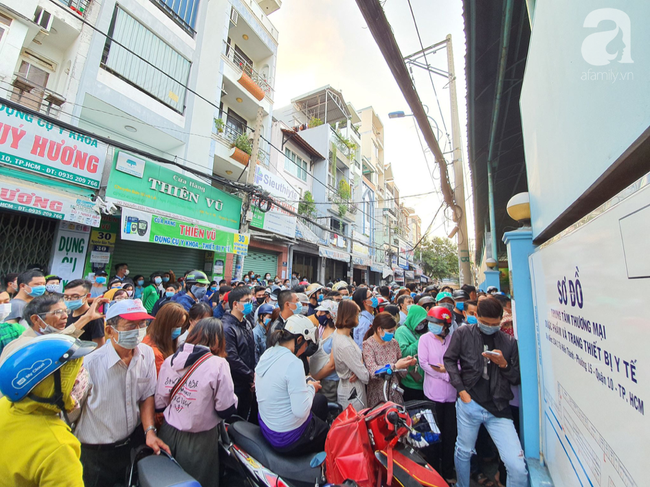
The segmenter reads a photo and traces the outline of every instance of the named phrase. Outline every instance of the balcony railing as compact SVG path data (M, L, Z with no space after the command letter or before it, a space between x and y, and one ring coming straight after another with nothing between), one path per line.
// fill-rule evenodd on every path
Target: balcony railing
M235 143L238 137L244 134L231 125L225 125L220 128L217 128L216 131L217 138L223 143L229 147L232 147ZM270 161L270 153L266 150L261 147L258 150L258 161L267 166L269 165Z
M67 101L63 96L53 91L29 81L20 74L16 74L12 83L13 87L13 91L11 95L11 100L33 110L52 117L58 118L61 111L61 106Z
M358 130L354 125L350 124L350 128L351 127L353 132L356 134L359 139L361 139L361 136Z
M224 54L235 66L247 74L252 80L256 84L260 87L271 100L273 99L273 89L270 83L270 80L268 80L254 69L252 65L234 49L234 47L224 41Z

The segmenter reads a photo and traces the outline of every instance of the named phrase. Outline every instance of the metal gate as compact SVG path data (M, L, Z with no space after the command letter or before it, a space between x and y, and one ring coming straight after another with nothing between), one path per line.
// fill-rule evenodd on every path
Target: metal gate
M0 234L2 241L0 256L0 275L4 276L8 273L15 272L19 273L25 271L28 265L36 264L46 270L49 262L56 231L59 223L57 220L41 218L21 213L5 212L0 212Z
M188 271L196 269L203 270L205 265L205 251L201 250L184 248L153 243L139 242L118 239L111 262L113 266L119 263L128 263L130 272L129 279L141 273L147 280L152 272L173 270L177 277L181 277ZM110 269L112 275L115 269Z
M278 271L277 262L277 253L264 252L252 249L249 247L247 256L245 257L244 264L244 273L252 271L256 274L258 274L263 278L266 273L271 273L272 278L276 276Z

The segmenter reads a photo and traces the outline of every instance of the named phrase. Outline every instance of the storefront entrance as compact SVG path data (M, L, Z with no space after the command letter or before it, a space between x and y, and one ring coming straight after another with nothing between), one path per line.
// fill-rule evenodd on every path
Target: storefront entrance
M247 256L245 257L244 264L244 275L250 271L260 275L263 280L266 273L270 274L273 279L278 273L278 253L261 251L256 249L253 249L249 247Z
M58 220L37 217L22 213L10 211L1 211L0 216L0 234L3 240L3 250L0 254L0 275L5 275L12 272L23 272L28 265L35 264L46 270L49 262L57 227L60 224Z
M306 278L311 283L317 280L318 262L319 257L317 256L294 251L293 258L292 272L298 273L302 277Z

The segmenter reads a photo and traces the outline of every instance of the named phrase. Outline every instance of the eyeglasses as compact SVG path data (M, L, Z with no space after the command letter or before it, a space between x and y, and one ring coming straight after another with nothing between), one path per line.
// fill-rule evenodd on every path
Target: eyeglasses
M146 328L149 324L145 321L138 323L132 323L128 325L124 326L123 330L118 330L117 328L113 326L113 328L117 331L132 331L137 329Z
M76 294L72 295L63 295L63 300L66 301L73 301L77 300L82 299L86 296L85 295L81 295Z
M53 315L57 317L61 317L63 315L68 315L68 313L66 309L60 309L56 310L50 311L43 313L39 313L38 316L46 316L49 314Z

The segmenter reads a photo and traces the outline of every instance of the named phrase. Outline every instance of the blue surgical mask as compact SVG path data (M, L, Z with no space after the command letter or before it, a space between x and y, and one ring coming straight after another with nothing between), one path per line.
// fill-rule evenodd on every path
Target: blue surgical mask
M410 294L412 298L415 298L416 294L417 293L414 292L410 293Z
M393 340L395 334L394 333L384 332L384 333L381 337L382 340L386 342L391 342L389 341Z
M478 321L478 326L481 332L487 335L491 335L494 334L500 330L500 326L492 326L479 322Z
M292 310L294 315L300 314L302 313L302 309L303 309L302 303L298 302L299 303L293 303L296 305L296 309Z
M414 304L409 304L409 306L408 304L406 308L407 310L407 314L408 312L413 305Z
M431 323L429 323L428 326L429 331L435 335L439 335L443 332L444 328L443 325Z
M100 276L95 278L95 282L98 284L105 284L106 282L106 277L102 276Z
M253 306L252 302L249 302L244 304L244 308L242 312L245 315L251 314L253 310Z
M118 337L116 343L122 347L128 349L135 349L142 341L146 335L147 331L147 327L137 329L128 331L122 331L114 330L118 333Z
M140 286L144 285L144 280L139 280L135 283L139 286Z
M472 315L468 315L466 319L467 323L470 324L477 324L478 322L476 316Z
M266 326L270 323L271 319L272 318L268 317L263 320L264 327L265 326Z
M34 287L28 286L31 290L28 294L33 297L37 297L41 296L45 293L46 289L46 285L41 285L37 286L32 286Z
M167 298L171 298L175 293L171 291L167 291L166 290L165 295Z
M166 283L169 282L170 278L168 277L163 277L162 280L162 282Z
M245 282L249 282L249 278L247 277L245 278L244 279Z
M198 300L200 300L206 295L207 289L206 287L200 287L194 284L191 288L191 292L195 297Z
M161 284L162 282L162 278L160 277L155 277L154 279L154 283L157 285Z
M323 295L319 295L317 299L317 300L319 303L323 301L324 298Z
M373 296L371 299L371 305L374 309L375 308L377 307L379 303L377 297Z
M464 309L464 302L458 302L456 303L456 307L459 311L463 311Z
M172 340L175 340L180 336L181 332L181 327L176 327L178 328L173 328L172 331L171 336Z
M78 309L83 306L83 299L77 299L79 300L69 301L65 304L70 311L74 311Z
M216 286L212 286L211 289L213 291L217 291L218 288Z

